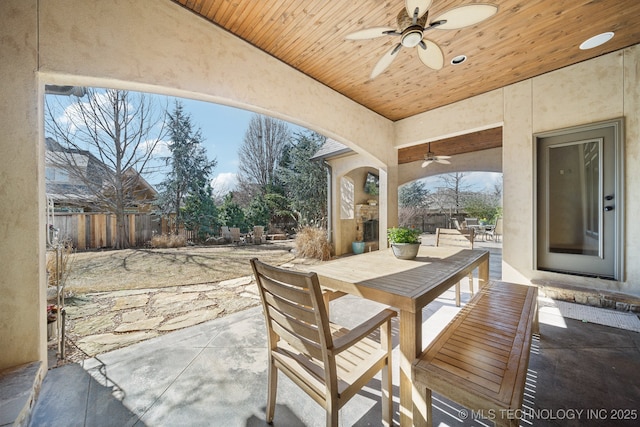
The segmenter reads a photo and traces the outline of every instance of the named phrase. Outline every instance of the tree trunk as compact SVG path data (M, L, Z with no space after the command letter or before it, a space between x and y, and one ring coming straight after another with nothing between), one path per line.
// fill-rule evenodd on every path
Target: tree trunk
M116 212L116 237L114 247L114 249L125 249L129 247L128 230L125 215L123 211Z

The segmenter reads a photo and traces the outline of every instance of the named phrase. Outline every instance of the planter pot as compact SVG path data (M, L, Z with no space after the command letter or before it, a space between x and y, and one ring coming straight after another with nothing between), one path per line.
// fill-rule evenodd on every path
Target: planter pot
M365 248L365 242L361 241L355 241L353 242L352 243L352 250L354 254L361 254L364 252Z
M413 259L417 256L421 243L392 243L391 246L393 253L396 258L406 260Z
M47 340L49 341L56 337L57 335L57 320L52 321L54 322L48 322L47 325Z

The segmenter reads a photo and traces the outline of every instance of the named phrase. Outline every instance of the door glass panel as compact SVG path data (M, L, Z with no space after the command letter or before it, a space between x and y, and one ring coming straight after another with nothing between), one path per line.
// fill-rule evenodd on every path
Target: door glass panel
M601 154L602 139L589 140L549 146L547 177L549 185L548 192L548 251L552 253L577 254L602 256L600 205L602 199Z

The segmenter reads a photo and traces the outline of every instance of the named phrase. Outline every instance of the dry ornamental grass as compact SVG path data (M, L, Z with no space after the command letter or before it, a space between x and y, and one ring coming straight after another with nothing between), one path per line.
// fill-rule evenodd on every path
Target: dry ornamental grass
M297 253L299 257L318 259L324 261L331 259L330 245L327 239L327 231L323 229L315 227L303 227L298 232L296 236L295 243Z

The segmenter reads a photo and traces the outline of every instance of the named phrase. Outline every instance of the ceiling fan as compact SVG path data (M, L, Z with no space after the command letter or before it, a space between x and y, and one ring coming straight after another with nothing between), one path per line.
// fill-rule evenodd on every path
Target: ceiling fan
M425 167L432 163L449 164L451 164L449 160L452 156L437 156L432 152L431 151L430 146L431 142L429 142L428 145L428 151L425 156L424 159L425 159L421 166L424 168Z
M372 70L370 78L374 78L383 72L393 61L402 47L412 48L417 47L419 58L426 66L435 70L441 69L444 64L444 56L439 46L434 42L424 37L424 32L433 29L459 29L476 24L494 15L498 9L497 5L487 4L472 4L460 6L446 11L429 23L428 10L433 0L405 0L405 8L400 11L397 17L398 29L387 27L376 27L364 29L347 35L346 40L363 40L376 38L389 35L401 37L400 42L389 50L378 62Z

